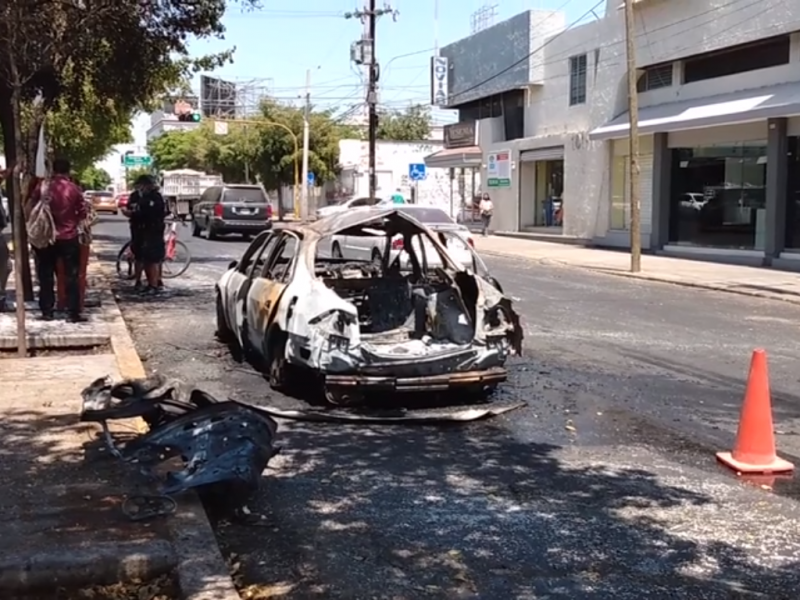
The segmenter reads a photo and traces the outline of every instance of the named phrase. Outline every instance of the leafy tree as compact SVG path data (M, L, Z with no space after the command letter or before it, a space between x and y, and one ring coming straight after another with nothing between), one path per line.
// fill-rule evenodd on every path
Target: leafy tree
M148 151L153 160L154 166L159 171L179 169L197 169L202 170L207 167L203 151L204 147L203 140L205 133L198 128L192 131L169 131L148 142Z
M431 116L429 107L421 105L414 105L403 111L385 111L379 114L377 138L382 140L403 141L422 141L428 138L431 128Z
M58 101L53 111L46 118L47 137L52 147L53 154L69 158L75 170L79 172L90 167L96 162L104 158L115 145L132 142L130 122L133 115L131 110L119 110L113 101L99 101L91 90L87 90L85 103L72 109L62 100Z
M112 179L108 172L93 165L80 170L77 179L81 186L87 190L103 190L112 183Z
M231 59L231 52L194 59L189 57L188 45L193 38L220 37L225 32L221 20L228 6L235 3L248 7L256 6L257 0L165 0L143 4L140 0L94 0L89 4L84 0L4 0L0 5L0 122L6 159L10 163L34 164L39 128L49 113L62 101L72 110L78 110L90 89L100 105L111 100L120 115L151 104L157 97L177 85L193 70L209 70ZM25 232L17 216L15 230L20 264L27 269ZM21 205L21 192L11 180L12 207ZM22 113L26 104L30 110L30 119L23 130ZM32 296L30 277L26 274L25 297ZM24 337L19 347L24 352Z

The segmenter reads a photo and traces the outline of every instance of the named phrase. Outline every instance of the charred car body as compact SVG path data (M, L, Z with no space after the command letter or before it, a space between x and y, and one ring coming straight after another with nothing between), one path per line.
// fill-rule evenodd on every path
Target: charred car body
M467 270L451 258L441 240L413 217L391 208L338 213L301 227L264 232L256 238L240 260L233 264L216 285L217 334L253 358L269 376L272 387L287 387L296 368L313 371L321 377L328 401L337 404L356 404L367 394L376 391L443 391L455 388L482 394L506 380L505 362L510 354L521 352L523 332L511 302L492 281ZM335 257L323 258L317 249L330 246L330 236L383 234L386 244L382 260L359 262ZM402 260L390 252L392 242L400 234L409 255ZM438 254L435 261L425 255L430 248Z

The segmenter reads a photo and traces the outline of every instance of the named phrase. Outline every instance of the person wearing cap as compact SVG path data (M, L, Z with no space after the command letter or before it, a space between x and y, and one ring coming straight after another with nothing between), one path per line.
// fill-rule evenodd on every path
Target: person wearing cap
M166 206L163 197L157 190L154 178L149 175L141 175L134 183L134 192L130 195L127 208L131 226L131 248L135 259L136 287L140 289L142 272L147 280L146 293L155 293L161 289L160 267L165 255L164 229L165 225Z

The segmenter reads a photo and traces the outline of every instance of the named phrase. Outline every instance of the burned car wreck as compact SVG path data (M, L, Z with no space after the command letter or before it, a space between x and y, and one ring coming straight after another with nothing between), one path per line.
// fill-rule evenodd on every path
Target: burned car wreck
M182 382L155 376L147 379L124 380L116 383L109 377L97 379L82 391L81 421L98 423L102 426L106 444L112 455L135 467L149 480L158 484L159 492L166 496L192 488L203 488L219 495L242 500L258 488L262 474L270 459L278 453L274 440L277 430L277 422L257 408L234 401L219 401L205 392L186 385ZM147 423L149 431L122 444L114 440L108 426L109 421L139 417Z
M240 260L233 264L216 285L217 334L254 360L268 374L272 387L287 388L299 369L314 372L323 383L326 397L333 404L359 404L373 392L405 392L463 390L465 394L484 395L508 378L505 363L510 354L521 353L523 332L510 300L493 283L452 260L440 238L413 217L393 209L368 209L336 214L304 226L266 232L256 238ZM386 243L382 256L363 262L323 256L319 248L330 247L330 237L337 236L383 236ZM403 259L390 251L399 235L403 240Z

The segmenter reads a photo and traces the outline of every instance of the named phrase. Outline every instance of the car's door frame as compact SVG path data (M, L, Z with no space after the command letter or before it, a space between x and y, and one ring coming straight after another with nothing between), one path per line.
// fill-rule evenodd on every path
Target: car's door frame
M259 352L265 358L267 353L266 340L268 331L272 325L284 292L292 280L298 259L301 240L297 234L285 228L277 233L276 240L258 275L252 279L247 291L246 301L247 319L247 338L251 348ZM290 258L282 277L275 279L270 276L270 272L278 263L289 240L295 240L294 254Z
M276 233L270 229L259 234L251 246L255 246L258 239L263 235L263 241L253 254L252 259L246 268L237 267L237 274L240 280L237 286L233 287L232 307L236 335L242 348L247 348L246 299L248 290L252 283L258 263L265 251L269 251L274 246L273 242L276 238Z

